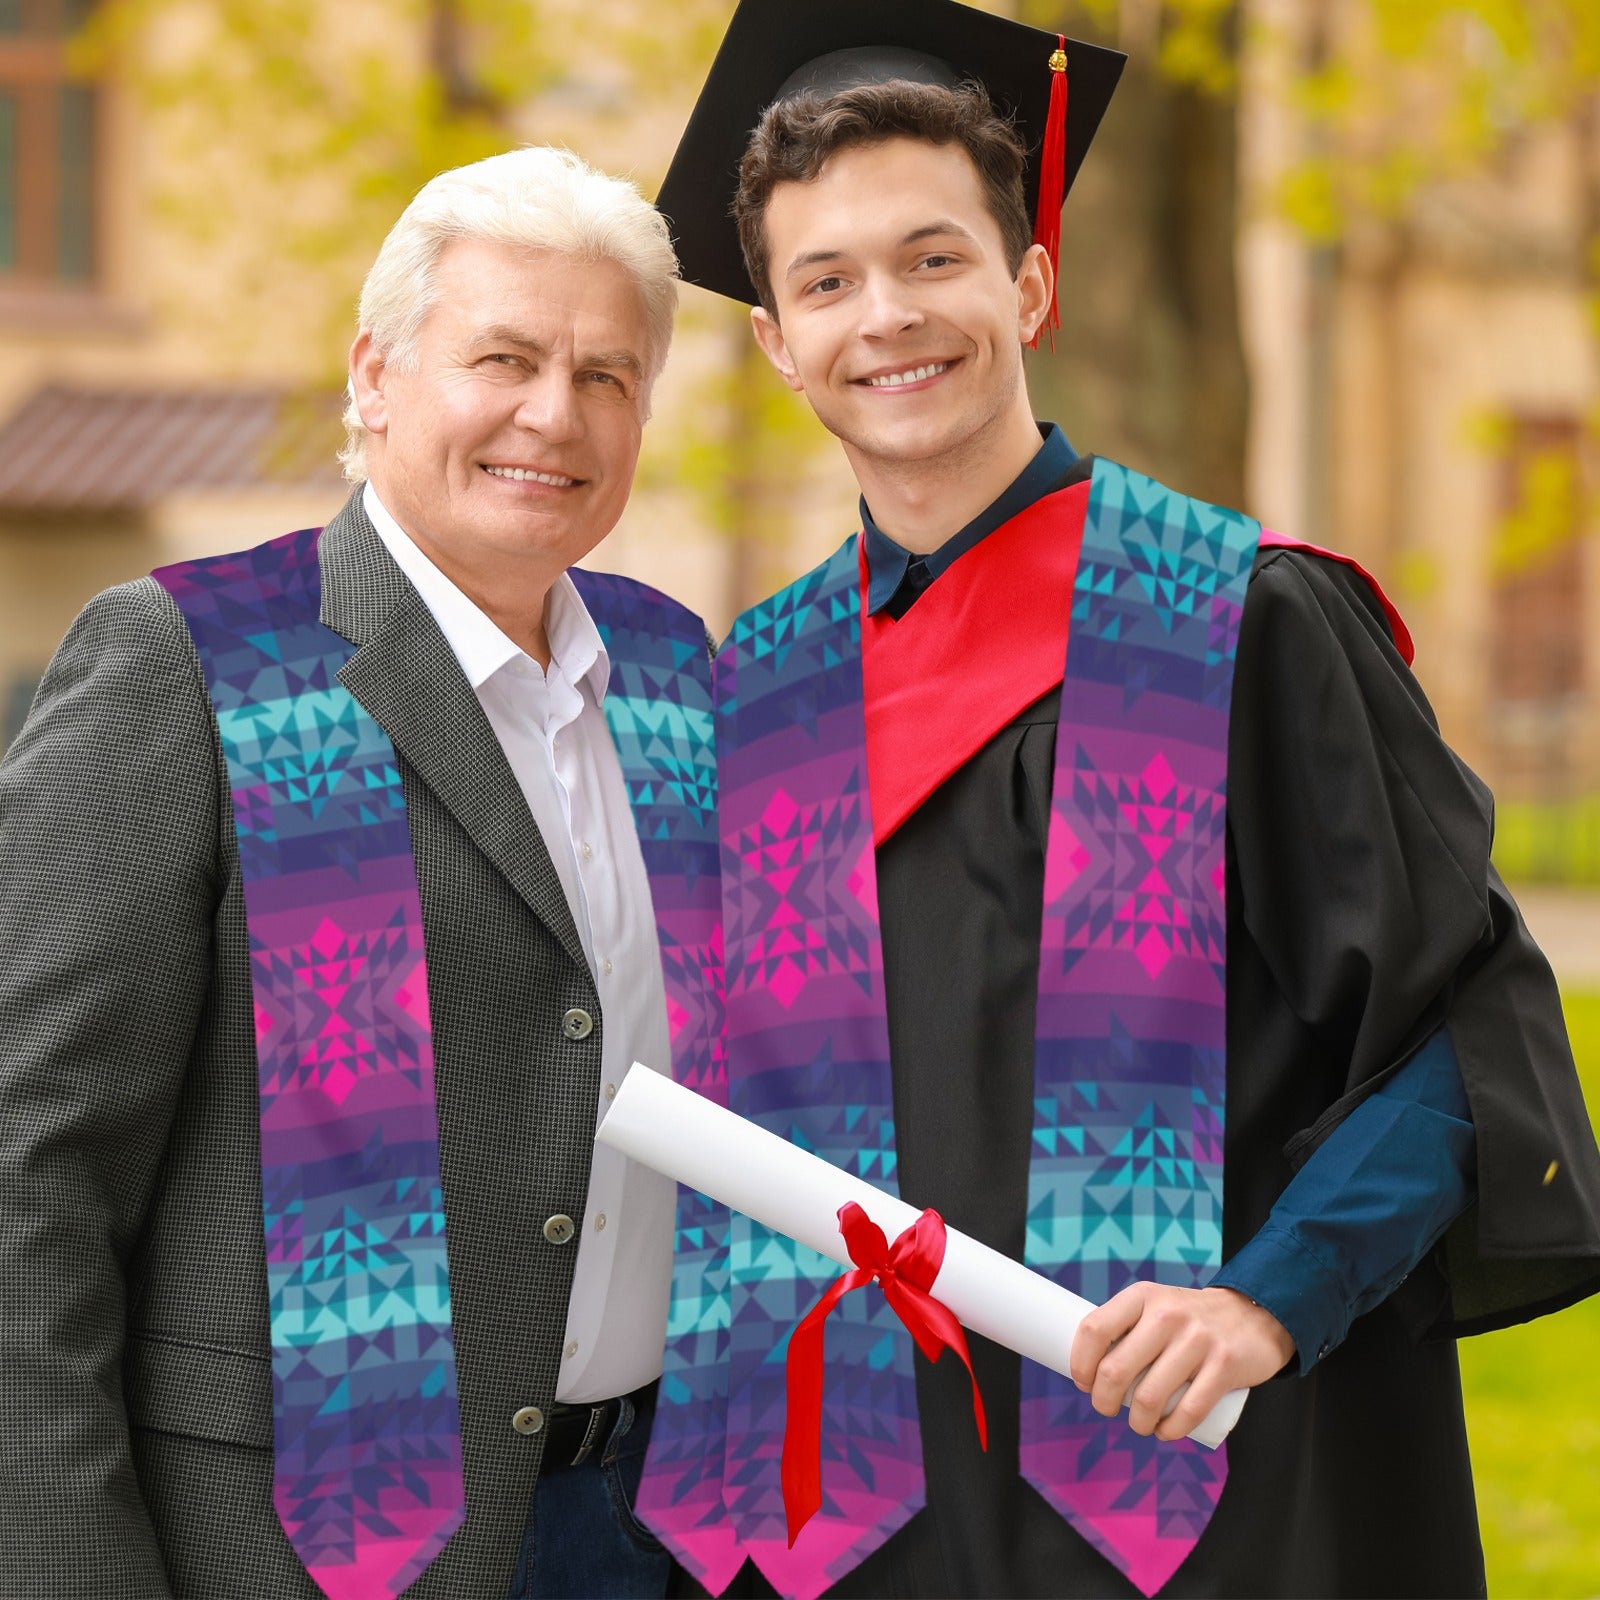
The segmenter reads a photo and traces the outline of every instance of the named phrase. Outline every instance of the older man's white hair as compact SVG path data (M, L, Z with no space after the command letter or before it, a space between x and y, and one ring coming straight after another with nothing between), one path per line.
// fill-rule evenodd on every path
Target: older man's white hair
M666 360L677 302L678 266L665 221L630 182L598 172L569 151L535 145L507 152L438 175L421 189L388 234L363 285L357 321L387 365L401 371L415 370L422 325L434 302L436 267L445 245L453 239L478 240L552 251L584 261L614 260L631 276L640 297L647 325L646 392ZM343 415L347 438L339 457L349 482L365 481L367 435L351 388Z

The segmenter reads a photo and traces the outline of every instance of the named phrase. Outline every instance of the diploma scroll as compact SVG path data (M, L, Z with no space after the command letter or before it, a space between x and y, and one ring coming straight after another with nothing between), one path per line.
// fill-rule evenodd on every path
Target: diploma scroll
M854 1267L839 1228L838 1211L847 1201L857 1202L891 1241L918 1221L919 1210L636 1062L622 1083L599 1128L597 1140L849 1268ZM1070 1349L1078 1324L1095 1306L1025 1266L955 1230L948 1229L944 1259L932 1291L965 1327L1062 1374L1067 1374ZM1247 1391L1238 1389L1224 1396L1189 1436L1211 1449L1219 1445L1237 1422Z

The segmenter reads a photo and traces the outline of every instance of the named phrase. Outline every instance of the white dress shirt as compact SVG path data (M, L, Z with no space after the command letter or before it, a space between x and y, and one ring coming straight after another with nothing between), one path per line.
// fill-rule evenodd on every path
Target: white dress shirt
M386 547L428 607L483 707L553 861L595 980L603 1015L602 1092L594 1110L596 1122L632 1060L669 1071L669 1038L658 940L648 881L613 741L602 708L611 666L597 629L572 581L564 574L549 592L544 621L552 662L544 671L429 559L394 521L368 482L363 504ZM577 1403L627 1393L660 1375L671 1276L676 1185L602 1146L595 1148L563 1345L557 1399ZM526 1225L540 1230L545 1219L529 1217Z

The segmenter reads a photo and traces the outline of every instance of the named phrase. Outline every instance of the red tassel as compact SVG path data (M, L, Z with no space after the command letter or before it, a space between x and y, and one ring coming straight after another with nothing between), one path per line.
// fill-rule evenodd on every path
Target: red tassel
M1054 331L1059 329L1058 284L1054 281L1059 271L1061 216L1065 185L1066 115L1068 101L1066 40L1064 35L1058 35L1058 48L1049 61L1052 79L1046 126L1040 156L1040 182L1034 241L1046 250L1052 269L1053 278L1050 308L1031 342L1031 348L1037 348L1040 335L1049 330L1052 352L1054 348Z

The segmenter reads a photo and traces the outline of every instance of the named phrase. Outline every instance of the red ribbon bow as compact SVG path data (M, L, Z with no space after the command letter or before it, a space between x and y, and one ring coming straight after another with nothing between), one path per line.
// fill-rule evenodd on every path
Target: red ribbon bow
M929 1361L937 1360L945 1348L953 1349L964 1363L972 1381L974 1415L982 1448L987 1449L986 1417L960 1321L929 1292L945 1259L946 1229L939 1212L929 1208L889 1246L883 1232L857 1203L847 1202L838 1212L841 1232L855 1268L839 1278L794 1329L787 1352L787 1412L781 1471L789 1547L821 1504L821 1423L825 1318L845 1295L877 1278L890 1305Z

